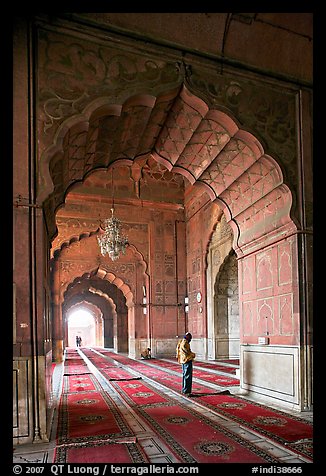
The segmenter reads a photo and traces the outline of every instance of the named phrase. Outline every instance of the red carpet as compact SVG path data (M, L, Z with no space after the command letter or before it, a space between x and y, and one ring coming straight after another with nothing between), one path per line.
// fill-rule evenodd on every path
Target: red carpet
M55 463L148 463L148 460L142 452L138 444L134 443L126 443L116 444L100 442L96 443L87 443L80 447L73 447L57 448L56 451Z
M203 381L210 382L220 386L235 386L239 385L239 379L226 376L219 375L208 372L195 368L195 362L194 364L193 373L193 377L199 379ZM163 367L171 370L181 372L181 365L176 362L157 359L152 359L144 362L153 364L158 363L160 367Z
M222 463L243 462L263 463L268 462L278 462L278 460L260 448L256 446L194 410L189 409L186 405L178 403L148 383L141 380L115 380L110 382L121 396L137 413L141 415L160 436L171 451L180 462ZM84 351L92 362L99 361L98 355L93 359L92 351ZM128 371L123 369L124 376ZM124 360L119 356L118 361Z
M100 350L101 353L111 358L124 365L128 365L132 366L136 370L142 372L145 367L152 368L156 365L161 369L165 369L180 373L179 379L181 379L181 365L177 363L171 362L165 360L155 359L136 361L122 355L116 354L112 352ZM226 376L217 375L212 373L194 369L193 372L193 377L208 382L221 386L235 386L239 385L239 379L235 378L231 378ZM207 389L206 387L202 387L194 381L193 388L198 391L202 391L201 388ZM173 376L170 377L174 381ZM180 389L180 383L179 386Z
M59 441L67 441L72 438L102 435L113 437L122 436L122 431L118 424L113 411L109 406L110 402L106 402L100 392L95 391L91 392L85 392L81 393L63 394L61 404L64 423L65 426L60 428Z
M218 360L218 362L224 363L228 363L230 364L239 366L240 362L239 359L221 359L223 360Z
M299 418L293 417L287 414L230 394L229 389L223 393L195 382L193 386L194 397L191 402L200 404L199 408L190 406L187 398L176 404L175 398L154 386L156 382L161 383L166 387L181 392L181 366L177 363L154 359L147 361L139 361L101 349L96 350L103 355L83 347L82 351L101 372L111 386L139 417L146 421L180 463L280 463L278 459L263 446L257 445L233 431L231 427L222 425L203 412L204 407L224 416L253 431L303 456L312 461L312 425ZM76 350L67 354L64 371L63 391L59 409L57 445L53 463L65 462L76 463L144 463L149 462L132 430L109 394L105 391ZM207 376L214 375L203 367L197 370L202 380L211 381ZM70 374L79 370L80 374ZM149 378L153 383L148 382L145 377Z
M162 369L158 367L153 367L149 365L142 361L136 361L127 357L119 355L117 358L117 360L120 364L125 366L129 366L138 372L157 382L172 388L177 391L181 391L182 381L181 370L179 375L169 374ZM193 384L193 391L204 393L208 391L215 392L205 386L198 384L195 381ZM110 352L111 357L106 353L109 358L116 358L116 354ZM105 370L104 373L108 376L112 375L110 372ZM85 353L89 358L92 357L92 353L89 354ZM152 362L156 362L156 358L155 360L151 360ZM136 378L134 375L129 377ZM122 370L122 367L119 368Z
M236 373L237 367L233 367L221 365L210 363L197 361L194 363L195 367L199 367L205 369L210 369L227 373L234 374Z
M90 463L94 462L131 463L146 463L148 460L137 440L113 401L99 384L94 376L85 372L89 368L75 350L76 357L66 360L64 369L63 388L58 413L57 443L54 454L54 463ZM70 375L69 370L78 368L82 369L81 375Z
M219 395L210 388L201 385L193 384L194 399L207 407L227 416L229 418L279 443L291 448L294 451L312 460L313 454L312 444L313 432L313 426L304 420L281 411L273 410L265 406L248 400L230 395ZM164 375L164 370L173 369L179 365L172 362L170 366L166 362L158 359L152 359L148 361L136 361L127 357L110 352L104 351L100 351L105 355L127 365L150 378L174 390L180 391L181 387L181 372L179 377L169 374ZM207 395L202 396L203 393Z
M169 399L165 400L165 405L161 400L165 398L147 384L136 391L126 391L126 383L115 382L115 386L128 402L136 404L137 412L141 414L158 434L165 439L166 443L177 458L182 462L199 462L203 463L234 462L271 462L276 460L270 455L218 425L213 423L195 411L191 411L181 404L173 405Z
M96 389L94 381L94 377L90 374L84 374L84 373L79 376L74 374L70 375L64 374L63 388L65 393L74 392L81 392L88 391Z
M284 412L276 410L272 410L263 405L252 402L244 398L239 398L229 395L214 395L210 396L200 396L196 398L200 402L239 423L245 425L269 438L273 439L285 445L290 445L293 450L306 456L312 459L312 449L313 425L308 423L302 419L290 416ZM305 443L301 440L310 440ZM298 446L295 442L299 442Z
M188 410L181 405L171 405L163 407L154 407L144 408L143 413L147 413L147 420L156 428L159 426L160 435L164 434L165 438L169 441L173 450L187 462L194 461L201 463L234 463L238 462L247 463L271 462L276 460L266 453L255 446L228 431L224 428L209 420L202 416L199 417L195 412Z

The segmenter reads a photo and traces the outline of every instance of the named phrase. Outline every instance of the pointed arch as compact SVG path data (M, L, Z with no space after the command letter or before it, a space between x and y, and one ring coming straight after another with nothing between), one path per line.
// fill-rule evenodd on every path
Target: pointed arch
M234 231L234 248L238 255L243 255L252 242L261 238L273 240L276 229L281 228L283 235L292 233L296 227L290 216L293 200L289 187L285 184L281 168L274 158L265 153L263 145L254 134L246 130L238 123L231 113L209 104L189 90L185 84L179 89L174 89L161 95L143 94L130 95L121 102L112 103L110 98L98 98L87 106L83 113L69 118L59 127L52 146L43 153L41 159L42 169L47 168L46 177L50 175L54 191L39 196L43 201L51 197L46 206L58 208L64 200L65 193L72 184L83 180L93 169L110 167L115 162L132 164L138 157L149 155L168 169L184 176L192 184L202 183L212 201L216 201L222 208Z

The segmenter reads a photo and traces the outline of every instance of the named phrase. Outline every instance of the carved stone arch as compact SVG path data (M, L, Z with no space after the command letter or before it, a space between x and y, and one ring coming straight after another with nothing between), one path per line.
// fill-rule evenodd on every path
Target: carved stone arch
M125 281L110 270L110 266L104 263L103 263L96 269L96 275L102 278L107 280L121 289L125 296L126 300L127 307L132 307L135 303L135 293ZM142 253L137 249L135 245L129 244L127 248L127 253L131 253L140 267L142 271L143 281L140 285L145 285L148 290L149 282L149 276L147 270L148 264L145 259Z
M142 313L141 305L143 296L143 285L149 291L149 276L147 272L147 264L141 252L133 245L128 245L125 261L121 260L116 271L112 267L113 265L108 261L103 259L99 265L96 257L82 263L82 267L78 266L70 268L70 262L65 260L65 256L60 256L59 260L54 260L54 273L58 273L59 267L63 266L67 263L69 272L65 277L61 277L60 286L60 301L64 302L67 296L75 290L76 293L79 285L81 291L84 292L81 283L89 282L91 285L93 277L101 280L106 281L116 287L124 298L125 312L122 307L122 301L120 304L120 316L125 316L126 322L123 327L127 335L122 339L115 338L113 346L117 351L128 352L128 328L136 329L135 319L141 319ZM121 335L122 331L119 327L122 321L118 318L118 313L111 301L111 309L110 313L113 317L114 327L115 331ZM116 272L119 270L123 271L124 267L128 270L130 267L130 262L134 262L136 265L132 267L133 271L133 275ZM104 297L105 290L95 285L95 293ZM58 323L62 319L59 312L56 316ZM87 270L82 273L79 271L87 266ZM135 312L135 305L137 305L137 312ZM77 245L75 241L71 245ZM65 246L62 251L66 250ZM88 239L93 237L85 237Z
M233 242L233 236L232 227L230 227L230 221L228 224L225 214L221 211L216 224L207 245L206 263L207 261L206 277L207 301L207 355L209 359L217 359L217 342L218 340L216 326L216 308L217 304L215 292L216 279L225 260L232 250Z
M82 292L82 294L78 294L65 300L63 304L63 314L73 305L81 303L90 303L100 309L103 319L103 329L104 347L114 348L114 322L116 322L117 316L116 303L108 294L104 292L93 282L91 286L87 285L87 291Z
M112 272L108 271L104 267L100 266L94 273L94 275L99 276L101 279L106 280L117 287L123 294L126 300L126 304L128 308L134 306L134 295L128 284L125 282L119 277Z
M99 306L93 302L82 297L82 298L73 300L76 302L70 302L69 304L63 305L63 309L66 314L68 314L72 312L76 309L81 307L86 308L89 312L94 314L94 309L97 309L100 314L102 312Z
M296 226L291 218L292 196L289 186L285 184L282 171L275 158L265 152L263 145L254 134L227 114L226 109L220 110L218 102L208 103L192 93L185 87L164 96L157 96L155 103L145 101L143 96L130 94L125 96L120 115L94 114L94 128L85 128L85 122L76 123L65 135L63 139L64 149L62 155L56 157L51 171L55 187L54 193L48 197L48 210L55 209L64 198L66 189L74 180L78 181L94 167L107 167L118 161L131 163L139 156L149 154L169 170L182 174L193 184L200 184L205 187L212 201L216 201L220 204L233 231L233 247L239 259L257 251L263 246L271 246L281 239L285 240L296 232ZM101 121L106 141L100 141L100 147L94 149L97 138L92 137L96 133L95 121ZM143 141L133 141L133 134L143 137ZM76 162L76 167L69 169L69 162ZM149 135L142 135L143 130ZM70 154L71 149L77 153Z
M125 295L128 307L133 305L135 290L136 277L133 278L134 286L126 284L126 279L112 270L112 263L101 255L95 239L99 229L96 231L84 231L77 236L70 237L66 237L60 248L55 250L52 260L52 272L54 281L56 273L58 276L58 266L65 268L66 253L69 253L69 246L73 247L83 243L86 240L93 240L88 244L84 244L82 250L87 250L88 254L84 263L75 268L70 266L68 261L69 272L61 274L60 291L61 301L68 287L72 286L80 279L84 279L97 273L98 277L104 277L108 272L109 279L115 279L114 283ZM141 285L149 286L149 276L147 270L148 264L143 255L133 244L129 244L126 251L126 255L120 261L120 266L121 270L130 262L136 265L133 272L141 275ZM80 273L81 268L86 270L82 276Z
M82 297L78 300L77 298L76 302L63 306L63 320L65 327L65 346L73 345L71 337L69 340L69 314L70 314L79 309L84 309L92 315L94 320L95 330L95 346L103 346L104 340L103 329L104 325L103 320L103 313L101 308L95 303L89 300Z
M52 247L50 251L51 258L59 259L62 252L72 244L97 235L102 232L100 218L97 219L87 220L81 226L80 221L83 219L74 218L70 218L65 222L70 225L71 222L74 222L72 226L77 229L78 233L73 235L65 233L65 230L61 229L60 236L54 237L52 241ZM140 262L146 272L147 264L144 255L131 243L129 243L128 248L132 253L136 260ZM77 183L81 183L96 170L91 170L84 176L82 180L77 181L70 186L73 187ZM105 168L101 167L100 169L104 169L108 171L116 165L116 161ZM127 161L129 166L132 161L119 160L119 165L125 164ZM60 208L64 206L63 202L59 207ZM66 228L70 231L70 226Z
M57 130L53 144L42 153L41 162L49 171L44 176L51 177L54 187L50 194L50 187L40 187L39 201L44 201L45 208L54 210L63 202L66 191L74 182L83 180L86 174L98 167L107 167L117 161L131 164L138 156L150 155L169 170L182 174L192 183L201 183L206 189L212 201L218 201L232 225L234 233L234 248L238 254L244 254L247 245L263 236L273 235L274 230L280 226L290 234L295 228L290 216L292 201L290 189L285 185L280 167L275 159L265 153L263 146L255 136L244 128L215 103L208 103L193 93L183 84L182 88L173 89L156 96L149 93L125 95L123 101L113 103L112 98L98 98L86 106L83 112L66 119ZM105 131L105 142L100 132Z
M99 227L94 231L88 231L86 232L84 231L78 235L74 235L74 236L68 238L64 238L60 243L58 242L55 247L51 249L51 254L54 259L58 259L62 251L66 248L67 248L72 244L81 240L85 238L87 238L93 235L97 235L99 231Z
M98 267L88 272L74 278L67 287L64 294L63 313L68 309L71 303L88 301L93 302L99 302L98 306L102 311L104 318L103 322L104 342L106 347L114 348L118 352L128 352L128 321L130 316L133 316L133 295L129 286L114 274Z
M179 91L179 86L171 88L171 85L163 92L154 94L150 88L147 94L143 91L135 94L133 90L129 92L126 91L119 101L116 94L109 96L104 96L94 99L85 107L83 111L68 117L58 126L51 145L45 148L41 155L39 160L40 164L39 183L37 198L38 203L42 203L53 193L54 189L53 177L51 174L50 164L54 165L62 160L64 153L65 141L72 130L81 135L83 131L87 133L93 122L108 117L115 118L116 121L112 120L113 123L119 120L127 108L142 108L151 112L156 105L158 110L157 114L156 122L161 121L165 114L163 106L171 104ZM97 162L94 168L101 166L106 168L112 160L106 161L104 157L102 162ZM147 122L145 117L143 136L151 142L151 138L146 131ZM144 154L144 150L143 149L134 155ZM68 188L69 183L65 183L64 190ZM159 127L158 122L155 128ZM59 206L59 201L55 207ZM147 152L151 151L149 147ZM81 180L81 176L77 179Z
M240 352L240 330L239 307L238 269L235 251L232 248L221 265L217 275L214 288L215 294L214 318L215 322L215 346L216 358L225 358L230 359L239 358Z
M216 276L216 280L215 285L217 287L219 286L219 282L221 277L221 275L224 271L231 257L235 256L235 252L232 247L226 256L225 256L223 261L222 261L217 274Z
M112 297L105 293L101 290L96 288L90 287L89 291L97 297L103 298L109 309L109 318L104 321L105 328L104 339L104 347L114 348L114 335L116 327L117 321L117 306L115 302Z
M122 292L126 300L127 307L131 307L134 305L133 301L134 295L129 285L125 282L113 272L109 271L102 266L92 269L92 270L74 278L72 282L66 284L65 289L63 289L63 295L68 292L70 288L74 287L77 283L95 276L101 278L99 279L105 280L114 285Z

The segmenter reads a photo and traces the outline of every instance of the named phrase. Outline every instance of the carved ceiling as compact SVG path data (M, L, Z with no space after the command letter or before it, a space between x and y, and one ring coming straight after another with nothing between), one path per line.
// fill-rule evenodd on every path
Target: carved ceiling
M232 221L242 233L245 242L276 227L272 217L286 221L290 219L291 195L288 188L284 185L282 172L276 161L266 154L259 140L248 132L240 128L230 116L215 108L211 108L201 99L194 95L184 86L179 91L156 97L138 95L125 102L118 111L100 108L94 111L88 121L79 122L70 128L63 139L63 148L50 161L50 173L55 187L51 197L57 205L62 204L67 190L76 191L80 182L84 181L83 189L84 197L91 188L110 199L110 185L117 179L114 193L125 198L153 198L153 186L158 180L163 187L156 187L158 195L153 199L182 203L185 184L200 184L205 190L211 201L216 201L223 209L228 221ZM98 168L105 172L95 172ZM257 233L258 224L262 226Z
M75 44L61 44L57 52L49 38L43 68L46 87L40 95L42 108L48 115L44 124L47 134L57 119L56 113L65 111L66 104L60 103L51 115L48 110L49 104L56 104L62 85L71 85L70 81L75 81L74 88L81 88L83 101L90 97L87 107L79 106L79 113L57 132L56 138L40 168L46 171L44 181L53 188L43 204L48 218L56 212L57 225L64 214L65 204L69 205L77 199L91 202L95 199L128 201L134 205L141 200L182 205L186 199L195 202L194 195L187 195L190 189L219 204L238 234L239 245L247 243L290 221L292 197L289 187L291 183L285 181L280 164L266 153L258 137L268 139L269 151L278 150L287 169L287 180L292 177L295 144L293 128L294 98L281 102L275 90L260 88L251 81L233 80L220 74L205 82L196 72L196 66L183 74L175 69L173 61L160 69L145 68L147 77L141 68L124 71L125 62L118 65L115 76L109 67L112 61L107 51L107 62L100 53L83 48L80 38L80 56L71 63L78 70L66 72L69 66L68 53L78 53ZM203 35L205 45L214 45L214 51L202 51L223 56L225 60L237 60L271 72L278 65L280 73L309 80L311 55L304 55L305 62L287 61L289 56L276 46L286 44L292 55L301 54L300 44L304 42L305 52L312 39L309 21L298 14L197 14L197 20L204 15L207 27L212 15L219 35L216 42L207 41ZM109 24L113 27L134 30L139 34L151 35L149 23L132 16L138 14L99 14L88 14L61 14L90 25ZM131 85L134 78L143 75L148 83L153 71L160 71L162 83L166 75L172 87L152 88L131 89L131 93L114 102L121 88ZM160 39L186 45L193 53L192 38L182 25L184 39L179 42L177 29L155 30ZM271 55L259 55L257 49L257 36L268 41L259 43L259 47L273 44L276 49ZM94 83L84 89L80 78L89 78L92 63L97 66ZM56 76L52 69L57 63L57 80L64 70L63 80L58 82L57 97L50 97ZM112 84L118 88L106 102L101 88ZM60 232L53 245L64 242ZM86 226L88 230L96 231L95 222ZM251 131L257 131L256 137L241 125L246 124ZM84 58L82 74L75 65L79 65ZM77 99L66 103L77 108ZM300 71L291 70L296 64L300 64ZM245 36L245 46L238 40ZM205 28L210 37L213 32ZM263 35L259 28L264 24ZM65 51L68 57L63 61Z

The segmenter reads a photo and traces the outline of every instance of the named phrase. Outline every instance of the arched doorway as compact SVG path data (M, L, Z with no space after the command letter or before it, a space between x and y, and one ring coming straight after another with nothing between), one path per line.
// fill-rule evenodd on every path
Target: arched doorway
M144 42L124 37L122 42L103 34L103 27L98 38L91 32L65 24L49 26L43 17L32 25L19 22L20 40L15 43L15 68L18 87L15 96L15 133L19 139L15 144L15 197L22 198L15 223L16 237L32 233L31 240L15 240L15 277L20 305L17 309L17 338L20 332L32 339L32 345L15 346L15 356L28 355L33 363L30 369L43 385L44 356L52 350L59 353L62 349L62 336L57 328L51 334L51 321L58 321L60 277L52 295L48 269L49 247L55 231L55 209L62 202L69 184L80 179L92 168L108 165L119 158L130 160L152 150L161 153L162 136L160 131L167 118L171 125L174 116L180 130L186 122L193 133L195 129L189 106L187 121L180 121L177 114L180 103L175 98L183 82L191 85L195 94L227 112L231 110L245 129L260 133L265 149L282 165L287 184L295 194L291 215L297 219L298 229L293 231L293 239L282 243L270 257L273 265L280 263L281 272L269 282L263 270L263 256L257 256L261 282L255 283L255 250L249 236L257 231L260 213L269 223L272 216L278 216L284 225L284 216L267 204L279 200L266 200L266 207L258 206L242 216L242 225L249 224L246 231L247 245L239 253L244 252L239 283L244 296L241 308L244 325L244 342L257 347L257 335L252 335L256 322L264 322L266 308L279 313L281 319L274 315L268 318L270 330L277 333L280 345L288 345L298 349L299 361L296 357L293 370L300 375L300 406L310 406L312 397L311 376L308 372L312 357L312 251L312 232L311 107L310 91L292 79L278 82L277 75L268 75L268 68L260 74L250 68L227 65L222 61L182 53L181 48L159 49L156 44L146 51ZM36 436L43 433L45 391L33 387L26 399L27 426L20 429L22 435L28 434L34 420ZM150 94L157 107L151 111L128 100L137 92ZM162 153L168 161L173 158L172 149L185 152L184 141L173 141L175 135L165 128L172 147ZM288 230L280 227L272 238L279 240L288 236ZM268 294L270 287L283 286L273 302ZM187 156L199 156L203 142L193 141L194 153ZM30 322L35 335L18 326ZM115 128L114 117L108 117L110 111L123 120ZM87 113L95 110L94 101L98 101L99 111L91 117ZM69 130L75 124L78 114L82 126ZM203 155L196 165L200 167L206 160ZM39 407L41 412L41 431L38 426ZM252 354L261 369L264 363ZM229 177L235 180L235 176L230 165ZM82 52L78 60L71 53ZM132 115L140 127L133 127ZM293 277L298 289L291 281L291 273L294 269ZM91 139L84 148L84 137ZM244 193L240 193L242 203L246 198ZM30 133L21 134L21 127ZM293 405L299 404L296 394ZM255 295L255 285L261 295ZM229 187L230 196L236 192ZM27 89L36 94L27 95ZM37 339L45 344L39 347ZM28 282L31 292L28 298ZM298 263L301 271L297 276ZM87 44L87 33L91 35ZM155 143L160 136L160 144ZM43 154L48 155L43 162Z
M244 359L240 358L241 366L252 367L257 364L257 374L262 376L260 382L241 382L247 390L270 387L275 398L285 395L278 385L280 381L278 360L280 346L287 345L287 372L299 373L299 315L292 304L298 300L298 237L295 223L290 216L292 197L290 187L284 183L282 169L276 160L267 154L258 138L239 126L232 115L206 103L185 85L172 93L159 134L151 136L150 152L141 149L143 144L136 141L132 153L128 147L133 141L128 135L130 121L134 120L139 132L142 128L148 128L148 117L154 117L159 108L159 101L168 98L159 95L156 102L149 96L136 94L126 100L120 108L103 108L96 101L85 109L82 123L80 115L70 119L69 133L63 126L58 134L55 146L44 153L44 164L49 163L49 174L52 178L54 190L52 205L63 200L65 190L91 173L96 159L96 166L105 170L127 165L130 169L128 180L132 179L137 198L141 198L140 180L149 160L154 160L171 172L181 174L192 185L199 185L205 189L210 201L220 206L233 233L232 247L237 255L239 266L240 338ZM151 283L156 315L162 309L156 322L156 346L171 352L174 341L170 331L168 346L163 331L163 321L175 321L174 315L165 318L168 306L178 308L181 294L177 288L180 284L173 240L177 235L171 222L161 227L159 212L150 230L145 232L149 247L147 264L161 274ZM269 349L275 356L274 381L265 383L263 374L264 360L261 356L266 351L258 349L260 334L257 322L261 321L262 299L276 312L270 319L275 323ZM187 320L193 327L195 337L193 341L197 355L205 355L208 336L205 327L205 306L201 301L197 311L193 305ZM204 277L201 265L205 243L200 239L200 245L193 253L193 276L183 276L191 282L192 304L194 296L202 296ZM136 320L128 319L128 333L134 354L145 334L135 327ZM271 261L282 263L282 278L275 272L264 275L266 268L255 268L266 253ZM160 240L152 241L154 229L160 229L160 237L169 236L171 252L158 249ZM106 132L99 135L92 161L86 151L93 146L89 142L93 126ZM285 399L296 404L300 401L300 386L296 380ZM80 166L78 174L74 168L75 157L67 151L80 150ZM290 274L284 257L291 255L295 273ZM138 324L145 330L147 323L140 318L142 309L136 306L135 313L139 314ZM129 140L116 143L115 129ZM267 288L259 287L257 272L267 284ZM95 228L86 226L90 243ZM290 305L283 306L285 288L287 292L286 302ZM62 174L68 168L72 173ZM125 217L130 216L126 206ZM175 279L169 280L168 272ZM247 344L251 345L249 354Z
M98 344L96 337L96 325L94 315L83 307L77 307L70 311L67 316L67 329L68 333L67 337L68 341L68 346L72 347L76 345L76 336L81 337L81 346L97 346Z
M239 307L238 276L238 269L236 257L233 249L225 260L216 278L214 299L215 305L214 307L216 324L215 328L217 333L216 338L217 349L216 350L216 359L238 359L240 354L240 330Z
M213 360L224 357L228 352L228 347L223 349L223 339L228 339L228 326L226 321L222 326L223 320L219 321L219 315L218 308L220 307L220 315L224 315L227 320L227 303L222 312L222 302L219 304L219 294L227 300L227 295L228 285L218 288L219 279L221 278L223 267L227 262L230 255L235 255L232 247L234 241L233 232L226 219L225 214L220 212L217 218L217 223L213 232L208 246L206 259L207 263L206 274L207 302L207 358ZM228 279L228 275L225 268L221 282ZM235 278L238 286L238 274Z
M81 337L81 346L90 347L94 346L103 347L104 337L103 318L97 313L92 312L89 308L90 306L86 307L84 304L74 306L67 311L66 316L66 340L68 347L72 347L76 346L76 336Z

